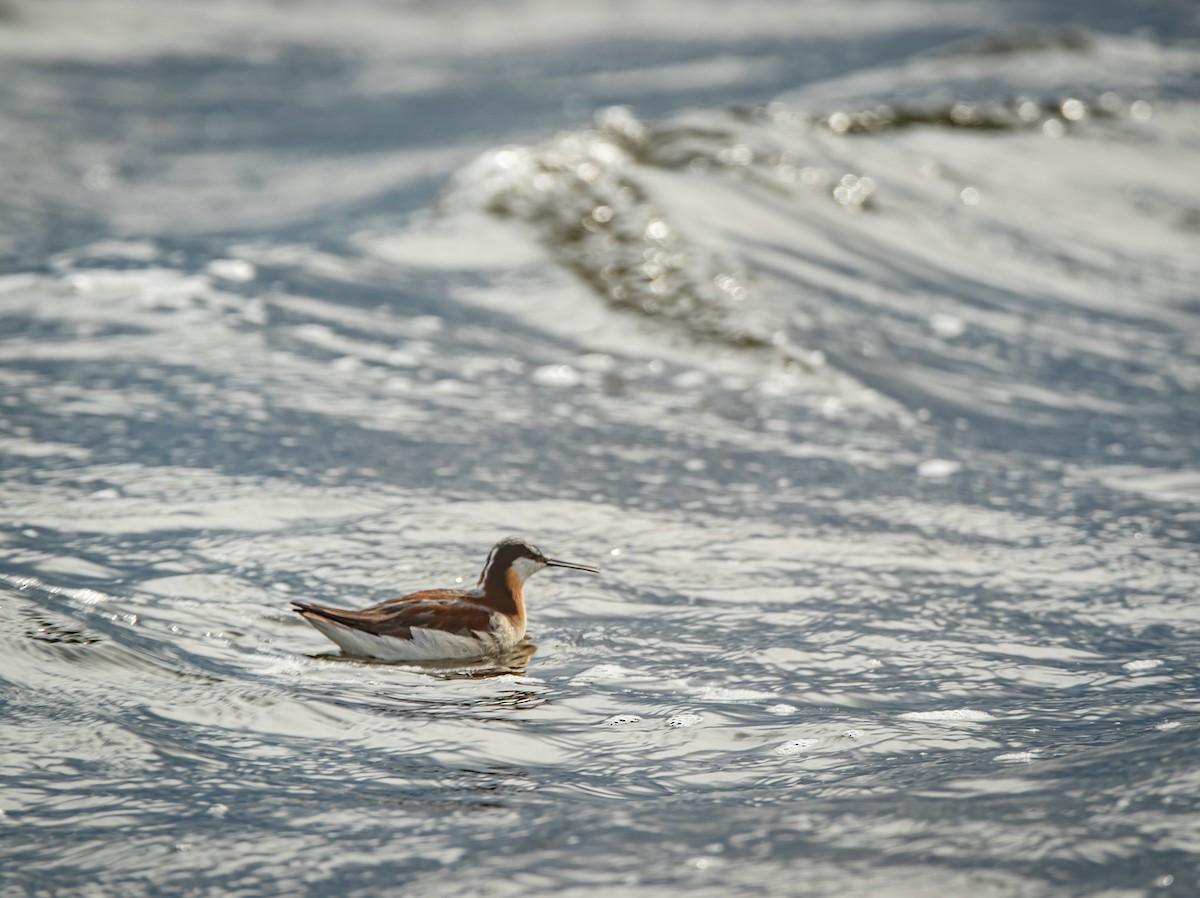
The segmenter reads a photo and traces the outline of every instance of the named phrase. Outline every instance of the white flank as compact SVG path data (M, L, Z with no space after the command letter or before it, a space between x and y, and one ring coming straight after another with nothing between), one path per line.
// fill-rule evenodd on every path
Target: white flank
M474 631L475 636L465 636L432 629L412 628L412 639L376 635L354 629L314 615L303 616L311 625L350 655L389 661L428 661L458 659L472 659L503 652L513 648L523 636L503 615L493 614L491 630L486 632Z

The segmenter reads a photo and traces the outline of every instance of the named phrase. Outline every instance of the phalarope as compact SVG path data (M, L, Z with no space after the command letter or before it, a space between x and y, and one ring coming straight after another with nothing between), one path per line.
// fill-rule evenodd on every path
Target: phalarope
M418 591L360 610L347 610L293 601L294 610L348 654L390 661L425 661L476 658L503 653L515 647L526 634L526 614L521 586L528 577L545 567L558 567L598 573L599 567L547 558L538 548L522 539L513 537L499 541L492 549L476 586L470 590L436 589Z

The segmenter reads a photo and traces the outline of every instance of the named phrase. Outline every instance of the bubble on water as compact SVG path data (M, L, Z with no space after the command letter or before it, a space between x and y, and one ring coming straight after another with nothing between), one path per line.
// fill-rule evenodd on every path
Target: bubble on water
M567 387L578 385L581 381L581 376L572 366L565 364L553 364L538 367L532 373L532 379L537 383L544 386Z
M225 817L229 809L225 804L219 803L215 803L207 809L206 813L214 817L219 818Z
M774 754L782 756L790 756L804 752L811 748L817 744L817 740L813 739L795 739L781 744L773 750Z
M1177 721L1164 721L1158 724L1157 724L1155 728L1160 731L1169 731L1178 728L1181 724Z
M842 415L846 409L846 405L844 401L838 397L831 396L825 398L821 404L821 413L824 417L829 419L836 418Z
M1131 104L1129 112L1131 118L1137 121L1142 122L1149 121L1153 114L1153 108L1152 104L1145 100L1137 100Z
M875 183L873 179L866 176L862 177L847 173L840 180L832 192L834 199L844 207L852 211L860 208L867 204L868 200L875 190Z
M754 160L754 152L753 148L744 144L738 144L731 147L721 149L716 154L717 161L724 165L732 167L737 166L749 166Z
M677 728L686 727L690 727L700 723L703 718L699 715L691 713L686 713L673 716L666 721L667 726Z
M1122 668L1126 671L1132 673L1140 672L1154 669L1160 667L1165 663L1161 660L1155 659L1138 659L1122 664Z
M787 716L796 713L798 709L794 706L786 703L777 703L767 708L768 713L778 716Z
M965 709L953 709L904 712L899 716L903 719L918 721L942 721L946 722L969 721L987 721L995 719L992 715L986 712L977 710Z
M1026 98L1018 101L1016 108L1016 114L1021 121L1028 123L1036 122L1041 115L1041 109L1038 103Z
M644 237L647 242L658 243L668 243L671 238L671 230L668 224L661 219L653 219L647 223L644 232Z
M85 172L82 179L86 189L93 192L105 192L117 185L118 179L114 168L106 163L96 163L89 167Z
M954 460L936 458L923 461L917 467L918 476L931 479L942 479L947 478L959 472L962 468L962 464Z
M597 127L631 144L637 144L645 141L649 138L650 132L647 126L639 120L630 108L623 106L611 106L600 110L594 115L594 120Z
M1085 103L1078 99L1074 98L1069 98L1062 101L1060 105L1060 112L1063 118L1069 121L1076 122L1081 120L1086 117L1088 111Z
M494 153L492 160L496 168L503 170L510 170L518 168L527 162L527 152L517 148L504 148Z
M945 313L935 313L929 317L929 324L934 333L946 339L953 339L962 335L966 329L966 324L961 317Z
M828 116L827 123L827 127L835 133L844 133L850 128L851 120L849 115L841 111L837 111Z

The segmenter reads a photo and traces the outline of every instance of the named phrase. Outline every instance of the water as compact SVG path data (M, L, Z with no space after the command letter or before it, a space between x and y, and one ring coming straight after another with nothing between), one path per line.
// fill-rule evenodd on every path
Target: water
M1197 22L1189 4L1154 4L1028 5L1015 35L1005 6L959 3L624 7L355 5L334 17L319 7L228 4L155 11L113 3L10 4L0 32L5 209L0 230L3 523L0 568L0 894L473 895L1191 895L1200 890L1198 537L1200 533L1200 198ZM530 646L495 663L423 668L348 661L286 608L295 597L350 606L475 577L493 541L511 532L529 536L553 556L603 564L602 576L548 570L530 582Z

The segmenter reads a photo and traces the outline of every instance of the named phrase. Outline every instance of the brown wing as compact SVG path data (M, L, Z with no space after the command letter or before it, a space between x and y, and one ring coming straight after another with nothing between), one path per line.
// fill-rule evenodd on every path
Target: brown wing
M470 636L475 631L486 631L490 629L492 611L467 594L452 590L427 590L396 598L365 609L355 611L297 602L292 603L296 611L304 615L314 615L351 628L376 635L405 639L411 639L413 627L433 629L458 635Z

